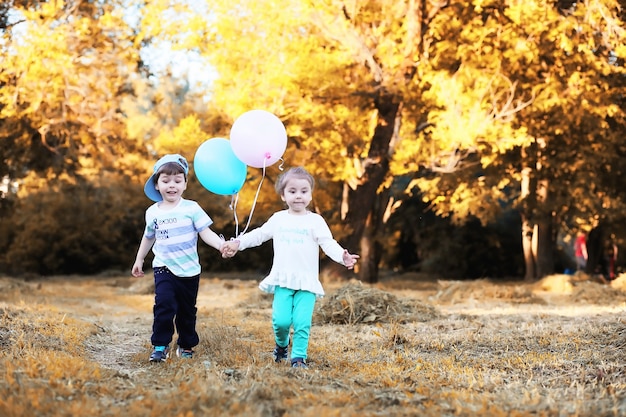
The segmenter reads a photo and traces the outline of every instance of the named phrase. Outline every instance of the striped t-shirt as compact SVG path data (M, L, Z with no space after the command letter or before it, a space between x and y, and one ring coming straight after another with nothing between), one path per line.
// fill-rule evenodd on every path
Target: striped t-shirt
M206 212L194 201L182 199L174 209L162 210L157 202L146 210L146 227L144 233L145 237L149 239L156 238L152 249L155 256L152 264L153 268L167 266L174 275L181 277L191 277L200 274L201 270L197 249L198 233L210 226L213 222Z

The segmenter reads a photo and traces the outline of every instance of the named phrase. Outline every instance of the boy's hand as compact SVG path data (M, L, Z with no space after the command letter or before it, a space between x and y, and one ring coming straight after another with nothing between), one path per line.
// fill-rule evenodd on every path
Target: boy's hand
M239 241L235 240L225 241L221 248L222 257L225 258L229 258L233 257L237 253L239 246Z
M142 277L144 276L143 267L143 263L137 261L133 266L132 270L131 272L134 277Z

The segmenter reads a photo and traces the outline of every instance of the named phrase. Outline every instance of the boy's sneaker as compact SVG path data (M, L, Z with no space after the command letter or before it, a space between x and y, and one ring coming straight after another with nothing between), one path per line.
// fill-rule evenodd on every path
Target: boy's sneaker
M308 369L308 366L303 358L293 358L291 361L291 367L293 368L297 368Z
M193 353L194 353L192 349L186 349L182 348L179 346L176 351L177 356L181 358L188 359L192 359L193 357Z
M169 347L167 346L154 346L154 350L150 356L149 362L165 362L169 356Z
M281 347L277 345L276 346L273 352L273 357L275 361L276 362L280 362L283 360L287 359L288 355L288 347Z

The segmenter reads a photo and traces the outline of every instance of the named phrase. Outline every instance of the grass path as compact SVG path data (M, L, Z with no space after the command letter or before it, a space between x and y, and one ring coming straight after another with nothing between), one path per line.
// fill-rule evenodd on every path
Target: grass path
M0 278L0 373L0 416L59 416L80 415L103 416L359 416L626 416L626 292L591 282L549 284L493 283L486 280L465 282L392 278L374 287L340 283L325 283L328 295L319 305L310 348L311 369L304 371L273 363L270 354L273 344L270 325L271 301L257 290L255 281L206 276L202 281L198 304L198 326L201 342L192 361L174 358L163 364L148 363L153 297L149 278L140 280L124 277L58 277L29 282L8 278ZM341 320L341 313L361 321Z

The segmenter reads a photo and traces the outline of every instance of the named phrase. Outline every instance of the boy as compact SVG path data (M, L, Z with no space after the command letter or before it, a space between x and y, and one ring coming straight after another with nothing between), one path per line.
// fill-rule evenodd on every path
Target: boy
M198 235L208 245L220 250L224 240L209 228L213 221L195 201L183 199L182 195L187 186L188 164L185 158L177 154L170 154L163 157L156 162L153 173L145 184L144 193L156 203L147 209L145 215L146 225L132 270L132 276L139 277L144 276L143 267L144 260L151 247L154 253L153 267L155 284L155 302L153 310L154 317L151 341L154 349L150 357L150 362L163 362L169 357L169 345L176 329L178 334L176 355L185 358L193 358L193 348L200 342L195 328L197 310L196 305L201 269L197 249Z

